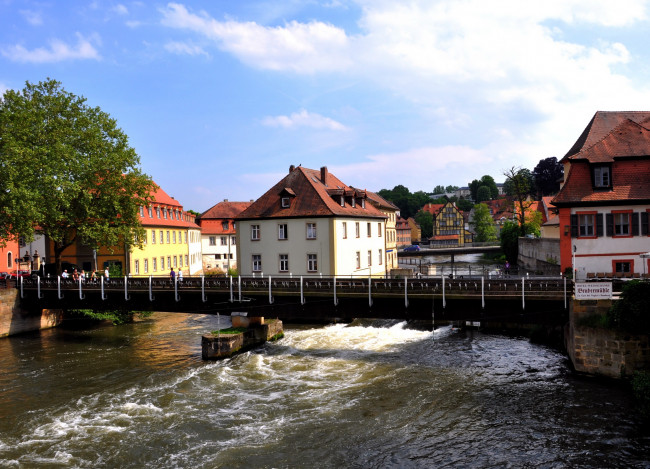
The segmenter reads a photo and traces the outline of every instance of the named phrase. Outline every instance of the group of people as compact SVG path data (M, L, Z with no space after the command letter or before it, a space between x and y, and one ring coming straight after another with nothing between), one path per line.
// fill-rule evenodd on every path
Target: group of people
M173 267L172 267L170 271L170 279L173 283L175 280L177 275ZM183 280L183 274L182 270L179 269L178 272L178 280L179 282Z
M86 274L85 270L82 269L80 272L75 268L71 274L68 273L67 269L63 270L61 277L63 279L72 279L73 281L77 281L81 280L83 283L87 280L94 282L98 281L98 276L96 270L93 270L90 275ZM104 272L104 277L105 281L109 281L110 275L107 267Z

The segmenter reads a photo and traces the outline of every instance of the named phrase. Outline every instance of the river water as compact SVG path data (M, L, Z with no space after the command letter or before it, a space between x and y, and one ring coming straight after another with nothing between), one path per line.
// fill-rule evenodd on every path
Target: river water
M216 316L157 313L149 320L129 325L88 329L65 327L0 340L0 467L215 468L429 468L467 467L488 468L613 468L650 467L649 438L638 419L628 390L615 384L574 376L561 352L522 339L444 328L431 332L406 329L403 322L351 328L343 325L286 327L286 338L220 363L201 361L200 335L217 327Z

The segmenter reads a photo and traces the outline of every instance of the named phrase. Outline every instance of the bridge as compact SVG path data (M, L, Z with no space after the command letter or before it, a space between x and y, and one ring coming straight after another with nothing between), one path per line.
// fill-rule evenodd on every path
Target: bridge
M451 255L452 259L457 254L466 254L485 253L492 252L496 253L502 250L499 245L489 243L487 244L478 244L468 245L461 247L432 247L424 248L421 246L419 251L398 251L398 257L414 257L432 255Z
M151 276L147 277L127 277L91 282L57 278L24 278L17 284L23 307L49 309L127 309L135 311L161 311L212 314L229 314L236 311L247 312L252 315L306 320L368 318L377 318L464 321L508 321L557 324L566 316L567 302L572 293L572 285L563 278L492 278L478 277L451 279L445 277L392 279L361 277L202 277L186 277L182 280Z

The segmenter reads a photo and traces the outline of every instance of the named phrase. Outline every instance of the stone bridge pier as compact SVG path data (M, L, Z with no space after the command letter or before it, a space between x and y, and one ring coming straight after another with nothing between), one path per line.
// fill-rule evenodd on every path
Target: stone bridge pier
M6 288L0 287L0 337L4 337L54 327L60 324L63 319L63 311L59 309L44 309L40 308L26 309L21 306L19 290L12 287L9 282Z

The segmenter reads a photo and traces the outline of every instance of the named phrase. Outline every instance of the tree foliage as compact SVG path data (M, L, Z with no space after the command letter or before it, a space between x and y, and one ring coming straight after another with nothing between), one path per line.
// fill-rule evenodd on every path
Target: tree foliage
M479 203L491 200L491 192L489 187L484 185L479 187L477 191L476 202Z
M633 280L625 283L619 300L614 303L608 313L608 319L611 325L624 331L637 334L650 334L650 315L647 314L650 309L650 283L637 280Z
M497 237L496 225L489 211L489 207L485 204L481 203L474 206L474 209L472 219L470 223L475 234L474 240L478 242L483 242L496 241Z
M441 185L436 185L433 190L433 194L437 195L440 194L445 194L446 192L445 187Z
M420 225L421 231L421 239L427 239L433 236L433 215L429 212L423 210L419 210L415 216L415 221Z
M0 238L12 239L21 236L31 240L36 228L53 242L58 273L62 252L78 239L91 248L110 247L123 243L132 244L144 234L139 217L139 206L149 204L155 187L151 179L140 171L138 154L128 144L128 137L117 125L116 121L97 107L91 107L86 104L86 99L65 91L59 82L49 79L37 84L27 83L22 91L6 90L0 105L0 201L4 216L0 218Z
M506 221L501 229L500 238L500 245L508 261L512 264L516 264L518 257L518 240L520 233L520 228L516 222Z
M476 180L476 179L469 183L470 195L473 201L478 201L478 191L481 186L485 186L489 188L490 194L489 199L483 199L486 200L490 200L498 198L499 194L498 188L493 178L488 175L484 175L480 180Z
M425 204L431 202L429 195L423 191L419 191L412 193L404 185L397 185L392 190L382 189L377 192L380 196L396 205L400 210L400 214L402 218L407 219L414 216Z
M520 235L523 236L526 234L526 209L530 206L530 202L526 202L532 190L531 183L532 178L529 170L515 167L511 167L510 169L504 171L503 173L506 178L506 183L514 198L516 213L519 223Z
M538 164L534 169L532 173L537 190L541 196L546 196L555 194L559 191L560 185L560 181L564 174L563 165L558 162L556 157L551 157L540 160Z

